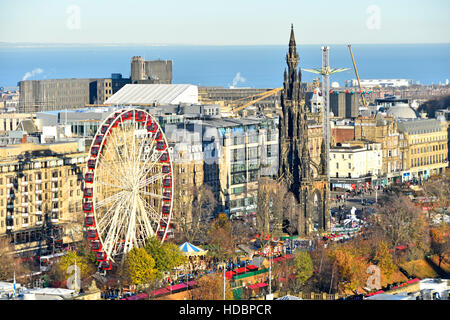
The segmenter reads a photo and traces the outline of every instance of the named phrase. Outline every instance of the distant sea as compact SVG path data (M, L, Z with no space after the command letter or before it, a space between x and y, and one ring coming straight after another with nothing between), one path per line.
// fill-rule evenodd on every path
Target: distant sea
M4 44L0 46L0 86L16 86L18 82L25 79L89 78L94 77L103 78L110 77L112 73L121 73L125 78L130 76L130 60L132 56L141 56L148 60L173 60L173 83L186 84L193 84L201 86L227 86L262 88L273 88L282 86L284 69L286 68L285 57L288 47L279 45L269 46L151 46L124 45L120 46L50 46L46 47L28 46L8 46ZM450 76L450 44L407 44L397 45L388 44L384 45L352 45L360 79L391 78L405 78L421 84L444 83ZM330 65L336 68L349 68L349 70L332 76L331 81L336 81L343 87L346 80L355 79L355 75L350 54L347 45L330 45ZM321 66L321 45L305 45L297 44L301 68L313 68ZM303 71L303 80L310 82L316 76Z

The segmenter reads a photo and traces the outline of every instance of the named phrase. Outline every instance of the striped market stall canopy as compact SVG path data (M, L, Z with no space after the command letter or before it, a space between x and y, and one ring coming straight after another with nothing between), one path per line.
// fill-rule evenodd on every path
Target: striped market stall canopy
M179 246L179 248L185 255L189 256L202 255L206 254L207 251L195 246L188 242L185 242Z

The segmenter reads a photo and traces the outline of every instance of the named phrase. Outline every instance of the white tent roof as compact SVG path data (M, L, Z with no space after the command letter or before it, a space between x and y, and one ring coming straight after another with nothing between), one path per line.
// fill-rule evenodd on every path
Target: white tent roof
M72 297L75 292L74 290L62 288L50 288L46 287L48 288L37 288L29 289L25 292L37 295L44 295L59 296L64 298L68 298Z
M154 103L162 105L167 104L177 104L181 103L198 104L198 86L187 84L127 84L105 101L105 104L150 104Z
M286 296L281 297L275 300L302 300L301 298L294 296L290 295L286 295Z
M200 248L195 246L188 242L182 243L179 247L180 250L187 255L198 255L205 254L206 252L206 251Z

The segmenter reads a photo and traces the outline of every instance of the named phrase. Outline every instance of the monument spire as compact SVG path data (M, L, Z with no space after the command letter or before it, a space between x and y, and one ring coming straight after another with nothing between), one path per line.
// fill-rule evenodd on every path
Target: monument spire
M326 192L327 184L322 182L322 171L318 172L319 165L311 158L308 127L309 120L304 99L304 92L302 84L302 73L299 64L299 57L297 50L293 26L292 23L288 51L286 55L287 68L283 75L283 83L284 89L281 94L281 102L282 116L279 123L279 178L285 182L289 190L293 193L299 204L299 212L297 226L297 233L307 235L316 230L323 230L328 228L329 220L327 216ZM325 159L321 159L323 169Z

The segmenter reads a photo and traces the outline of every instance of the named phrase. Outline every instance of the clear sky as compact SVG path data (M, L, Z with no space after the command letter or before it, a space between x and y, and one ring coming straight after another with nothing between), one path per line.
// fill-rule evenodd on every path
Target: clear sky
M380 43L450 43L450 0L444 0L283 0L83 0L0 0L0 42L81 43L125 43L158 44L219 45L284 45L290 28L290 23L294 24L297 43L307 44Z

